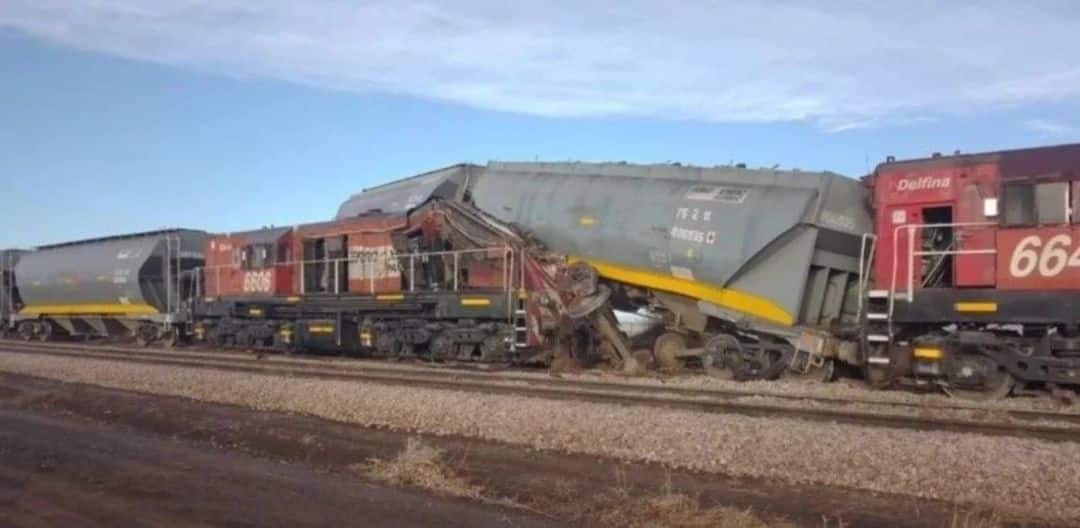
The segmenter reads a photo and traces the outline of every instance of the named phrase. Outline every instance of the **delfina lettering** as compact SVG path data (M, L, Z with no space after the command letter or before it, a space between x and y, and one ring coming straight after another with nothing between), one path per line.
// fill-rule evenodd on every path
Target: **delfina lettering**
M908 191L915 191L935 189L946 189L950 187L952 180L948 177L942 177L924 176L913 179L902 179L897 182L896 190L901 192Z

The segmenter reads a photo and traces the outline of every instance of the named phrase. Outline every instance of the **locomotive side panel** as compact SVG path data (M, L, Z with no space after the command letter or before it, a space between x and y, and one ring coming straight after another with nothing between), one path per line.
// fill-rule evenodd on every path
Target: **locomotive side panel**
M877 384L900 378L940 384L955 393L994 397L1007 395L1015 386L1032 386L1042 383L1075 384L1080 377L1080 362L1076 361L1080 330L1077 309L1080 303L1080 213L1076 206L1080 180L1080 144L962 155L884 163L873 174L880 235L875 271L880 294L866 301L872 306L863 327L868 379ZM915 192L900 193L900 186Z
M277 228L240 233L217 235L206 243L206 265L203 270L203 295L210 298L229 296L269 297L294 294L292 279L294 263L290 247L292 230L288 228Z
M998 288L1004 290L1080 290L1080 226L1061 225L1052 227L1019 229L1002 229L997 232L997 249Z

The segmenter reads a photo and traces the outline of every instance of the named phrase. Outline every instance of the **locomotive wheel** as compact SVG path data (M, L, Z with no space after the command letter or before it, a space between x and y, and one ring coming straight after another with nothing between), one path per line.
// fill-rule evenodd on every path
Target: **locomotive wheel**
M434 361L445 361L454 357L455 347L452 339L446 335L439 335L431 340L429 347L430 359Z
M382 356L388 358L397 358L401 356L403 346L392 333L379 333L376 337L374 345L378 353Z
M478 348L480 353L480 360L486 362L493 362L505 360L505 346L503 337L492 335L483 339Z
M983 390L960 389L950 386L943 387L944 392L950 396L955 398L975 401L992 401L1002 399L1010 394L1016 382L1010 373L1002 372L986 385Z
M963 354L953 358L947 376L948 384L942 388L948 395L961 399L980 401L988 401L1001 399L1009 395L1015 383L1015 379L992 359L986 356L974 354Z
M677 371L682 369L683 363L679 356L686 350L687 346L685 337L681 334L673 332L666 332L657 338L653 347L653 354L657 363L662 370L669 371Z

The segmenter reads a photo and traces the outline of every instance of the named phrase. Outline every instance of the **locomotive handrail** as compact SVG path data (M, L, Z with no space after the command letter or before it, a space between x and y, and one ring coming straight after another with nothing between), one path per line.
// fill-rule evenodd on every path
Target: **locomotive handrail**
M915 257L934 255L961 255L996 254L996 248L982 249L926 250L915 250L915 230L930 227L940 228L945 227L957 228L978 227L990 227L997 226L997 222L957 222L953 223L913 224L902 224L894 228L892 244L893 248L888 315L890 321L894 313L895 299L897 293L898 271L897 272L899 241L899 234L901 230L908 230L907 276L905 298L909 303L913 302L915 293L914 280L914 263Z
M863 233L860 238L859 276L858 277L859 282L856 320L861 321L864 304L864 298L869 281L870 273L873 264L874 254L876 250L877 236L872 233Z
M258 270L245 270L242 263L234 263L200 267L192 270L197 276L204 275L209 279L209 272L213 271L213 287L221 294L221 270L244 271L257 271L280 267L299 268L299 289L301 295L306 294L305 267L310 264L333 264L334 294L340 294L340 276L341 264L357 263L362 266L369 284L370 293L375 294L376 266L381 262L384 267L397 266L403 258L409 258L409 268L406 276L409 282L408 292L416 292L415 265L418 259L426 259L431 257L448 256L452 257L452 291L461 291L460 276L461 256L496 251L500 251L503 267L500 292L509 292L513 290L514 272L508 268L513 261L513 248L507 245L479 248L416 252L404 254L358 254L351 257L343 257L320 259L292 260L276 262ZM196 278L197 287L194 293L196 297L205 297L205 293L209 286L208 281L200 281Z

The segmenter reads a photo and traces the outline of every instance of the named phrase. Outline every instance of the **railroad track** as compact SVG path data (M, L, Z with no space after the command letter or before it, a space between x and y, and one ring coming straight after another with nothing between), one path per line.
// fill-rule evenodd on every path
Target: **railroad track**
M945 431L1041 439L1059 442L1080 442L1080 415L1030 410L992 410L961 406L933 405L927 406L909 402L883 402L786 395L762 395L746 391L634 385L555 379L516 378L452 369L404 369L383 365L299 362L231 353L211 353L178 349L173 350L91 345L75 343L30 343L0 340L0 352L82 358L213 370L372 383L555 399L657 407L704 412L823 421L904 429ZM984 413L993 419L963 418L913 415L913 411L928 412ZM774 402L746 401L756 395ZM879 407L878 411L860 410L859 405Z
M699 398L735 399L761 397L782 401L842 406L870 405L915 411L931 411L962 412L1006 415L1011 419L1030 422L1046 420L1080 422L1080 414L1018 409L994 409L966 403L945 404L937 402L892 401L876 399L857 399L801 394L762 393L750 390L720 387L694 388L671 385L646 385L576 379L521 377L522 370L484 369L472 364L435 364L395 363L379 359L345 358L338 356L285 356L275 353L259 353L215 348L191 347L176 349L139 347L132 345L110 345L97 342L90 344L54 342L46 343L0 340L0 348L6 345L47 349L60 347L71 350L108 351L122 353L156 353L170 358L255 360L268 365L295 366L315 366L349 372L383 372L447 376L456 379L482 382L503 381L545 386L612 391L630 391L647 394Z

